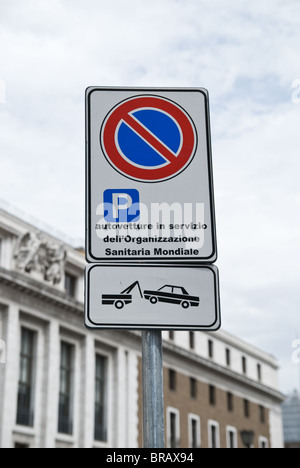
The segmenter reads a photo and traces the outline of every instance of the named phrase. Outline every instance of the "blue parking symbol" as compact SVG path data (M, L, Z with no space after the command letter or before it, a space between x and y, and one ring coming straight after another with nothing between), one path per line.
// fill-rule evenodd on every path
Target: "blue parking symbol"
M104 217L107 222L125 222L123 223L135 222L140 219L140 201L139 192L135 189L106 189L103 196L104 208Z

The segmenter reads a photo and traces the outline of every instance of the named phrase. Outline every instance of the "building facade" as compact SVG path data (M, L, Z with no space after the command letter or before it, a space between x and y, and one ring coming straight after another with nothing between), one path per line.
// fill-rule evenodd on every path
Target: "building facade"
M83 311L85 257L83 250L75 248L43 229L5 210L0 210L0 448L133 448L142 447L142 398L141 337L139 331L117 330L92 331L85 329ZM242 430L252 431L254 447L283 447L281 404L283 398L278 389L276 359L223 331L212 333L163 331L166 446L181 448L195 447L210 448L225 447L232 448L243 447Z
M288 395L282 406L283 418L284 437L285 447L288 448L300 448L300 398L296 389L292 394Z

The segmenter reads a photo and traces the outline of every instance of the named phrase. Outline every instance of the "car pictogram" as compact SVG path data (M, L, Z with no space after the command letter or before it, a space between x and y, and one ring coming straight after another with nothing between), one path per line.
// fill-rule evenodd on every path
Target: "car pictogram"
M155 304L159 302L163 302L173 304L181 305L185 309L189 308L190 306L194 307L198 307L200 304L200 298L196 296L192 296L188 293L184 287L171 285L165 285L156 291L148 290L144 290L144 298L150 301L150 303Z

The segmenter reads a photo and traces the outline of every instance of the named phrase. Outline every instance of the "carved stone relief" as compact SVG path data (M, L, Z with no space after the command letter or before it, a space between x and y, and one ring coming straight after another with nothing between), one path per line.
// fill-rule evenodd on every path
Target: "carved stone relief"
M14 257L16 262L16 269L29 273L36 271L42 273L45 281L51 282L55 285L59 284L63 278L66 256L66 251L63 246L46 240L42 233L29 232L18 239L16 250Z

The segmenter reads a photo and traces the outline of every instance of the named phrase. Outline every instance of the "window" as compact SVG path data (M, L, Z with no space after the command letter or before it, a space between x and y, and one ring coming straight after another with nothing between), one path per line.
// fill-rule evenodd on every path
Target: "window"
M233 412L234 408L234 398L232 393L228 392L227 395L227 408L229 412Z
M265 424L266 420L265 412L265 408L263 406L259 406L259 417L260 423Z
M231 365L231 352L229 348L226 348L226 364L229 368Z
M72 434L73 431L72 414L73 384L74 376L73 377L74 369L73 371L74 355L74 346L68 343L62 342L61 347L60 380L59 407L58 432L66 434Z
M197 397L197 380L194 378L190 378L190 394L191 398L196 399Z
M177 390L176 389L176 371L169 369L169 389L173 391Z
M191 414L189 414L188 419L189 439L189 448L200 448L201 446L201 435L200 420L199 416Z
M194 332L189 332L189 345L190 349L194 350L195 348L195 336Z
M27 449L31 447L27 444L21 443L16 442L14 445L15 448L18 449Z
M209 358L213 358L214 356L214 349L213 342L212 340L208 340L208 354Z
M34 357L35 351L36 333L33 331L22 327L21 332L20 366L19 373L18 398L17 405L17 424L33 427L34 414L33 409L34 385L34 373L35 361Z
M263 437L260 436L259 439L259 448L264 449L268 449L269 447L269 443L267 438Z
M226 432L227 448L232 449L238 448L238 443L237 432L236 428L229 426L226 427Z
M244 416L247 418L251 417L250 416L250 404L248 400L244 400L243 404L244 408Z
M247 373L247 362L246 357L243 356L242 359L242 371L245 376Z
M76 290L77 278L71 274L65 273L65 290L68 296L75 298L76 296Z
M216 449L216 448L220 448L220 442L219 425L217 422L209 420L208 423L208 428L209 444L209 448Z
M173 293L173 287L171 286L166 285L164 286L157 291L161 291L165 293Z
M170 285L166 285L162 287L157 291L161 291L165 293L179 295L188 295L188 292L182 287L172 286Z
M167 432L168 448L179 448L180 446L180 422L179 411L176 409L171 408L167 408Z
M261 365L259 364L257 364L257 377L259 382L261 382L262 378L262 374Z
M216 404L216 388L214 386L210 385L209 388L209 399L210 405L215 406Z
M99 355L97 355L96 358L95 386L95 431L94 436L95 440L100 441L107 441L107 358Z

